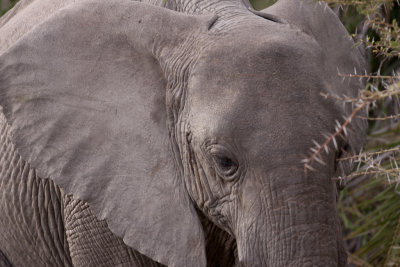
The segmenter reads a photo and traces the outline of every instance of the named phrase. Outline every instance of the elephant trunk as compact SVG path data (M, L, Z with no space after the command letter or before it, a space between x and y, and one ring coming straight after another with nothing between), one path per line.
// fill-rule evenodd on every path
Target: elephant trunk
M236 232L239 261L238 266L344 266L346 262L346 255L342 239L340 226L336 211L335 190L330 182L323 184L319 179L318 183L313 183L305 178L280 181L272 185L273 179L268 180L269 184L264 186L264 190L259 190L257 195L253 189L243 193L242 205L250 205L242 209L244 213L240 216L241 223ZM267 188L275 188L275 190L265 190Z

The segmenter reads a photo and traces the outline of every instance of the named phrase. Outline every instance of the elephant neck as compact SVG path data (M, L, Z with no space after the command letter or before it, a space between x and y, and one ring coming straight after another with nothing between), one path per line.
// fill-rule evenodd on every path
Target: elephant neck
M214 25L212 31L221 31L229 29L241 23L248 18L251 13L243 2L243 0L175 0L148 0L150 4L160 6L179 12L185 13L191 15L214 14L218 16L218 19Z

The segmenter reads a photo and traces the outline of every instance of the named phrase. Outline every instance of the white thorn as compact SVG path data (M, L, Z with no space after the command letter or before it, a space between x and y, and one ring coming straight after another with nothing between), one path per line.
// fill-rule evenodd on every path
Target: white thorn
M345 135L346 136L347 136L347 132L346 127L343 127L343 131Z
M322 165L326 166L326 164L318 157L313 158L319 163Z
M328 132L324 132L322 133L323 137L326 137L324 138L329 139L331 135L332 134L326 133Z
M306 166L304 167L312 171L316 171L314 168L307 164L303 165Z
M340 128L342 126L337 119L336 121L335 119L336 125Z
M325 147L324 145L324 149L327 155L328 153L329 155L329 149L327 145Z
M361 162L361 158L362 156L361 149L358 155L358 161Z
M319 147L320 149L320 144L317 143L319 142L317 142L313 139L312 141L318 149Z
M333 137L332 140L334 144L336 150L338 150L337 142L336 141L335 137Z
M358 172L360 168L361 164L361 160L360 162L359 160L358 165L356 169L356 172Z

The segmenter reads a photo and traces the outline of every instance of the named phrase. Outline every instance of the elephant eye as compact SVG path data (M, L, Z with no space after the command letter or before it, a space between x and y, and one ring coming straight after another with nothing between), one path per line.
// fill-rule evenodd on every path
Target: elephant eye
M206 148L210 159L212 159L211 162L214 166L215 169L219 176L225 180L230 181L234 180L237 176L239 168L239 164L234 155L227 147L219 144L212 144Z
M227 157L223 156L217 156L216 159L217 162L222 171L227 175L231 175L235 173L237 169L237 166L235 162L231 159Z

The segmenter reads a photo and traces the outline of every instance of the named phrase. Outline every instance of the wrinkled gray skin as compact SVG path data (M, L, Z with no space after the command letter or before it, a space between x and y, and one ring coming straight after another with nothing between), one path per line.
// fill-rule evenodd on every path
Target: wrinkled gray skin
M362 86L361 81L340 77L337 73L363 72L364 64L361 53L331 10L324 5L307 1L282 0L261 12L250 10L248 2L207 0L157 1L146 3L124 0L77 2L70 0L23 0L0 20L0 103L4 116L0 115L0 230L0 266L157 266L161 264L175 266L344 266L347 260L336 210L337 188L333 178L346 173L350 166L336 163L343 150L351 153L358 152L364 141L365 123L354 119L346 134L337 140L338 147L329 144L329 152L321 155L326 166L313 162L314 171L305 172L301 160L309 154L314 141L324 142L323 132L333 133L336 120L341 121L351 110L351 105L322 97L320 93L357 97Z

